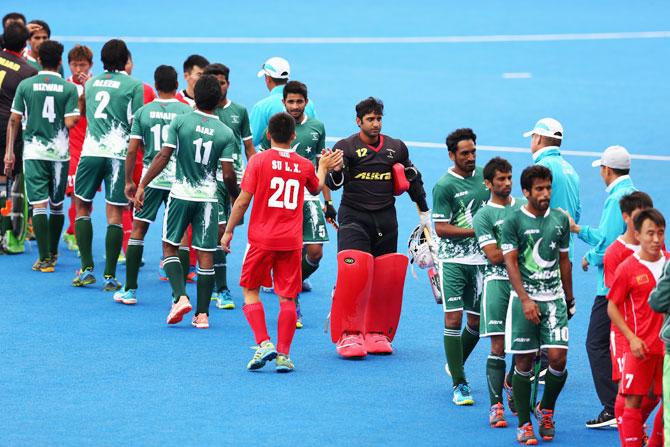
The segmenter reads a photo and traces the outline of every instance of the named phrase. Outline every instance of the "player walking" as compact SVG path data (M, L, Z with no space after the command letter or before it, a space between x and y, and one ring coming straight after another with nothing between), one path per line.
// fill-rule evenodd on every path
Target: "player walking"
M480 327L481 337L491 337L491 351L486 362L486 373L491 405L489 419L492 428L507 427L502 399L506 368L505 359L505 323L510 294L510 286L501 248L501 235L504 221L526 203L524 198L518 199L511 196L512 184L512 166L508 161L496 156L486 164L483 170L484 183L491 193L489 201L478 211L473 220L473 226L477 240L488 261L484 268L484 276L482 288Z
M454 131L447 136L446 143L453 165L438 181L433 190L433 219L438 240L438 270L440 275L445 316L444 336L443 340L448 369L453 381L453 402L457 405L470 405L474 403L464 370L464 364L479 340L481 271L486 262L478 245L472 224L474 216L491 195L485 185L481 167L476 167L476 136L472 129L462 128ZM468 316L465 326L461 331L463 312Z
M137 187L133 181L138 151L143 151L143 170L145 174L151 163L161 149L167 136L170 123L178 116L192 111L191 107L178 101L175 97L178 86L177 73L172 66L160 65L154 72L155 87L158 92L158 98L138 110L132 124L129 147L125 165L125 194L128 199L134 199ZM146 187L144 201L141 211L135 211L133 218L132 230L128 245L126 267L126 281L124 289L114 293L114 300L126 304L133 304L137 302L136 291L138 287L138 275L144 247L144 238L150 224L155 221L159 208L167 202L171 188L175 180L175 164L173 156L163 171ZM188 263L181 268L189 269Z
M176 253L186 229L191 224L193 231L193 246L197 251L198 260L197 281L197 308L191 324L197 328L209 328L208 316L210 299L214 284L213 254L217 246L217 221L218 207L216 193L216 173L224 160L231 159L236 143L233 132L219 120L213 112L221 97L221 91L217 79L210 75L203 75L194 87L196 110L173 118L161 151L156 155L140 183L135 196L135 206L140 214L143 210L149 185L165 169L174 151L176 162L175 180L170 191L163 224L163 264L169 279L173 294L173 304L167 319L167 324L177 324L192 308L185 287L183 267Z
M528 203L507 218L503 226L502 241L501 245L512 290L507 315L505 332L506 352L514 354L515 372L512 380L514 399L518 415L517 440L526 445L537 445L537 440L530 420L532 363L539 349L546 349L549 363L542 400L533 410L540 424L539 433L544 440L552 440L555 435L553 416L556 401L565 383L567 376L566 365L569 333L568 328L568 309L574 306L569 248L570 238L568 217L559 210L550 208L552 175L549 169L539 164L525 168L521 175L521 186Z
M294 366L289 356L292 339L296 329L296 310L294 300L301 289L300 263L302 248L302 236L303 196L305 187L312 194L318 194L324 183L328 169L341 164L341 153L326 153L321 158L317 175L311 161L299 155L291 148L295 133L295 119L286 113L278 113L270 119L268 127L271 149L256 155L250 161L242 181L242 191L233 207L221 244L226 251L230 251L230 243L235 227L240 222L253 197L254 203L251 214L248 233L249 244L245 256L240 279L245 301L244 313L252 329L258 346L252 359L247 366L250 371L262 368L266 362L276 358L276 371L281 372L291 372ZM280 302L278 325L277 348L271 342L267 330L263 305L259 296L260 285L271 285L271 271L274 278L274 286Z
M23 159L27 200L33 207L33 228L37 241L39 256L32 269L43 272L53 272L58 256L58 245L64 222L63 206L69 161L68 129L73 128L79 119L78 96L76 87L62 79L57 69L61 66L63 46L56 41L46 41L39 46L38 63L44 68L38 74L21 82L17 88L12 107L11 126L14 130L20 126L22 118L27 119L23 134L24 146ZM14 160L13 148L16 134L10 130L7 143L7 151L11 154L10 160ZM47 217L47 203L51 213ZM7 162L6 169L11 165Z

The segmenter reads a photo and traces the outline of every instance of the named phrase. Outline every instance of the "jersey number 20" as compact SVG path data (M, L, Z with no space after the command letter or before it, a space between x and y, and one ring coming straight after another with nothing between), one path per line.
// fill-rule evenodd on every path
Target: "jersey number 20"
M274 191L268 201L268 207L279 208L283 208L293 210L297 208L298 196L300 185L299 181L295 179L291 179L285 180L280 177L273 177L270 182L270 189Z

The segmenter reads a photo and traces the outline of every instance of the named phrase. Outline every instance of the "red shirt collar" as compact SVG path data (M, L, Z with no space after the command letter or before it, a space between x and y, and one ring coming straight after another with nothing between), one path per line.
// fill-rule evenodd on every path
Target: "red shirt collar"
M380 135L378 144L376 147L368 144L366 144L370 149L376 152L380 152L378 151L383 147L384 141L384 137L381 133Z
M16 56L22 59L23 57L20 53L4 48L3 47L3 51L7 52L8 53Z

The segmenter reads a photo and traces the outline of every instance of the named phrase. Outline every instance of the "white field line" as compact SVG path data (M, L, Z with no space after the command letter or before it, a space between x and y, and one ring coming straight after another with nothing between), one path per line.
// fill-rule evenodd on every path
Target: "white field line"
M469 43L525 42L572 41L641 39L663 39L670 38L670 31L643 31L639 32L572 33L556 34L520 34L498 35L444 36L388 37L187 37L131 36L67 35L53 36L55 40L66 42L105 42L113 38L120 38L129 43L170 44L446 44Z
M523 153L530 154L530 149L526 148L502 146L481 145L477 145L477 150L482 151L502 153ZM446 150L446 145L442 143L407 141L403 140L408 147ZM569 156L597 158L603 154L601 152L587 151L565 150L561 149L561 154ZM639 154L631 154L632 159L656 161L670 161L670 156ZM327 137L325 141L332 143L339 141L343 137Z

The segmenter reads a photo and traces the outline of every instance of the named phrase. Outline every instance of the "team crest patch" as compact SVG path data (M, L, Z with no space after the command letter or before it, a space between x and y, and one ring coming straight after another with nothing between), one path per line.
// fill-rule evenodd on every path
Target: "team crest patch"
M231 115L231 119L232 123L237 124L240 122L239 116L235 115Z
M649 278L647 274L636 275L636 281L638 285L641 285L646 284L650 282Z
M314 141L318 141L319 139L319 133L317 132L311 132L312 140Z
M346 264L350 264L350 265L355 263L355 260L353 258L349 257L348 257L344 259L344 261Z

